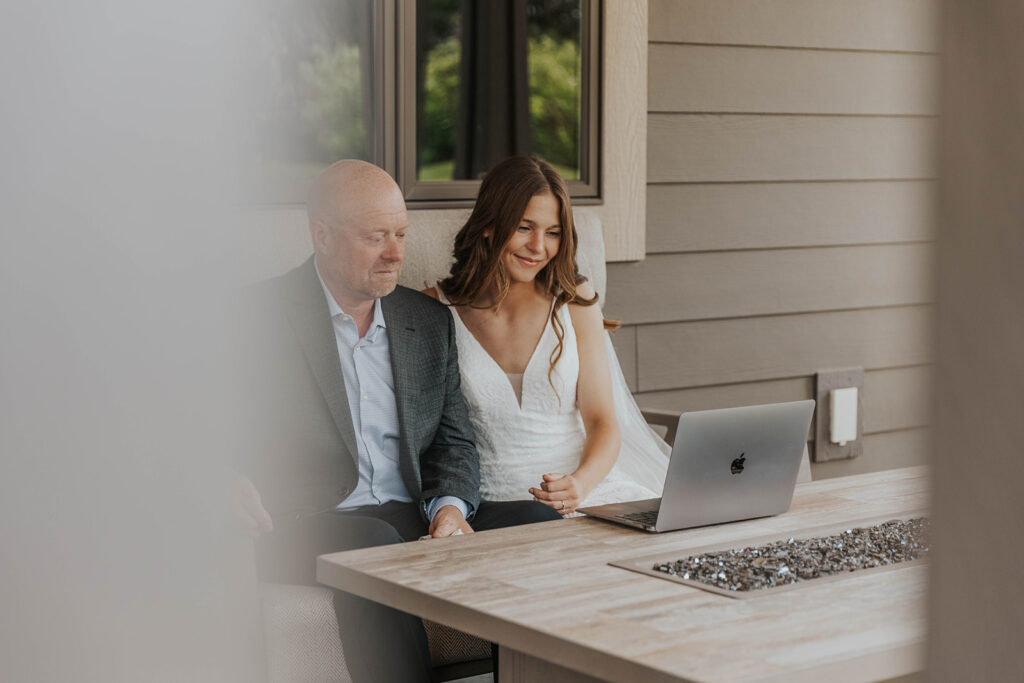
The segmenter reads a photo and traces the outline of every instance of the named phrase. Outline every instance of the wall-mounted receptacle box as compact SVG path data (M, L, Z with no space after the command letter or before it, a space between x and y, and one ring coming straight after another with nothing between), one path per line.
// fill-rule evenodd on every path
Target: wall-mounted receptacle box
M864 371L860 367L823 370L816 372L816 389L817 409L813 455L813 462L823 462L858 457L863 451L863 417L864 395L863 391Z

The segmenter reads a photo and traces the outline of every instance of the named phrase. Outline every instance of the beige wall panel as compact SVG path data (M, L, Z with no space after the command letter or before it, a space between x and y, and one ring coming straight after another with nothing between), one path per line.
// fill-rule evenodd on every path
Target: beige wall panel
M634 394L638 405L645 408L684 412L793 401L814 398L814 381L812 377L791 378L793 379L734 384ZM809 427L808 440L814 440L816 414Z
M881 182L697 184L648 186L648 253L780 247L919 241L932 239L933 233L935 190L934 181Z
M763 45L895 51L936 51L938 47L937 31L938 9L934 0L844 0L840 2L825 2L821 0L650 0L650 40L656 41L752 45Z
M933 252L930 243L846 247L653 255L638 263L609 265L607 313L628 323L665 322L925 303L934 300L931 289Z
M922 179L935 176L933 143L936 121L930 118L815 116L774 116L678 114L650 114L648 121L648 182L716 182L790 180Z
M640 326L636 332L639 363L637 382L639 391L648 391L805 376L825 368L859 366L868 369L921 365L932 361L931 306L924 305L888 308Z
M929 424L930 394L932 371L930 365L917 367L870 370L865 373L864 400L864 433L869 434L922 427ZM815 381L813 375L797 378L641 393L635 395L639 406L682 412L810 399L815 398ZM814 429L812 425L809 441L814 439Z
M627 385L631 391L636 391L637 386L636 337L636 326L624 326L611 334L611 339Z
M684 412L810 399L814 397L814 381L812 376L796 378L742 383L672 390L637 393L635 397L640 407Z
M853 52L693 45L651 44L649 51L649 110L660 112L700 112L931 115L936 113L939 58L933 55Z
M921 366L870 371L865 373L863 392L864 418L864 431L870 433L928 426L931 422L933 386L933 368L929 365Z
M931 444L930 430L925 428L866 435L864 439L863 454L856 458L811 464L813 480L920 465L929 464Z

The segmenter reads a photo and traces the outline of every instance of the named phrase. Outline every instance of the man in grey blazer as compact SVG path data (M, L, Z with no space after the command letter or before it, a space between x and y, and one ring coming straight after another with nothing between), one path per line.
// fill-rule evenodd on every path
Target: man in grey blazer
M257 562L261 579L268 581L315 584L315 556L325 553L559 518L551 508L532 501L480 502L478 457L462 394L451 311L431 298L396 284L404 253L407 216L402 192L387 174L369 163L346 160L334 164L315 179L309 200L309 222L315 253L304 265L255 289L253 323L248 339L261 361L248 394L259 428L236 483L235 504L238 516L257 539ZM349 670L355 681L429 681L429 654L420 620L342 592L335 592L335 606Z

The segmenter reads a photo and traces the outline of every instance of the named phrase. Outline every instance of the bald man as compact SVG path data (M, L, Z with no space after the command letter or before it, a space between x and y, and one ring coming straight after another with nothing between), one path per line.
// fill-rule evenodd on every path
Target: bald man
M461 390L451 311L430 297L397 285L408 223L403 194L388 174L371 164L345 159L326 169L313 183L308 204L309 226L315 253L304 265L257 288L261 328L252 339L265 355L258 369L263 384L252 388L261 433L236 492L236 511L257 540L257 563L262 580L315 585L315 557L320 554L560 518L551 508L532 501L480 502L478 457ZM354 681L429 681L429 652L420 620L341 592L335 592L335 606L347 664Z

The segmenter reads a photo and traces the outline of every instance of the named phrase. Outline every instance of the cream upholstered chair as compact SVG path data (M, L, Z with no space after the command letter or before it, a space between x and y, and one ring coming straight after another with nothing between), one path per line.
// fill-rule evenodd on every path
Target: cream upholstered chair
M273 683L305 683L325 681L349 681L334 612L332 594L328 588L263 583L259 587L261 601L268 682ZM451 264L454 236L470 213L468 209L464 211L423 211L411 213L406 245L406 258L400 281L405 286L421 290L447 275ZM435 680L448 680L486 672L492 669L490 642L425 620ZM581 241L579 247L581 268L600 295L604 297L606 278L603 240L599 218L594 212L584 208L573 211ZM295 254L310 253L300 244L289 244L288 249ZM297 226L292 226L296 239L301 239Z

